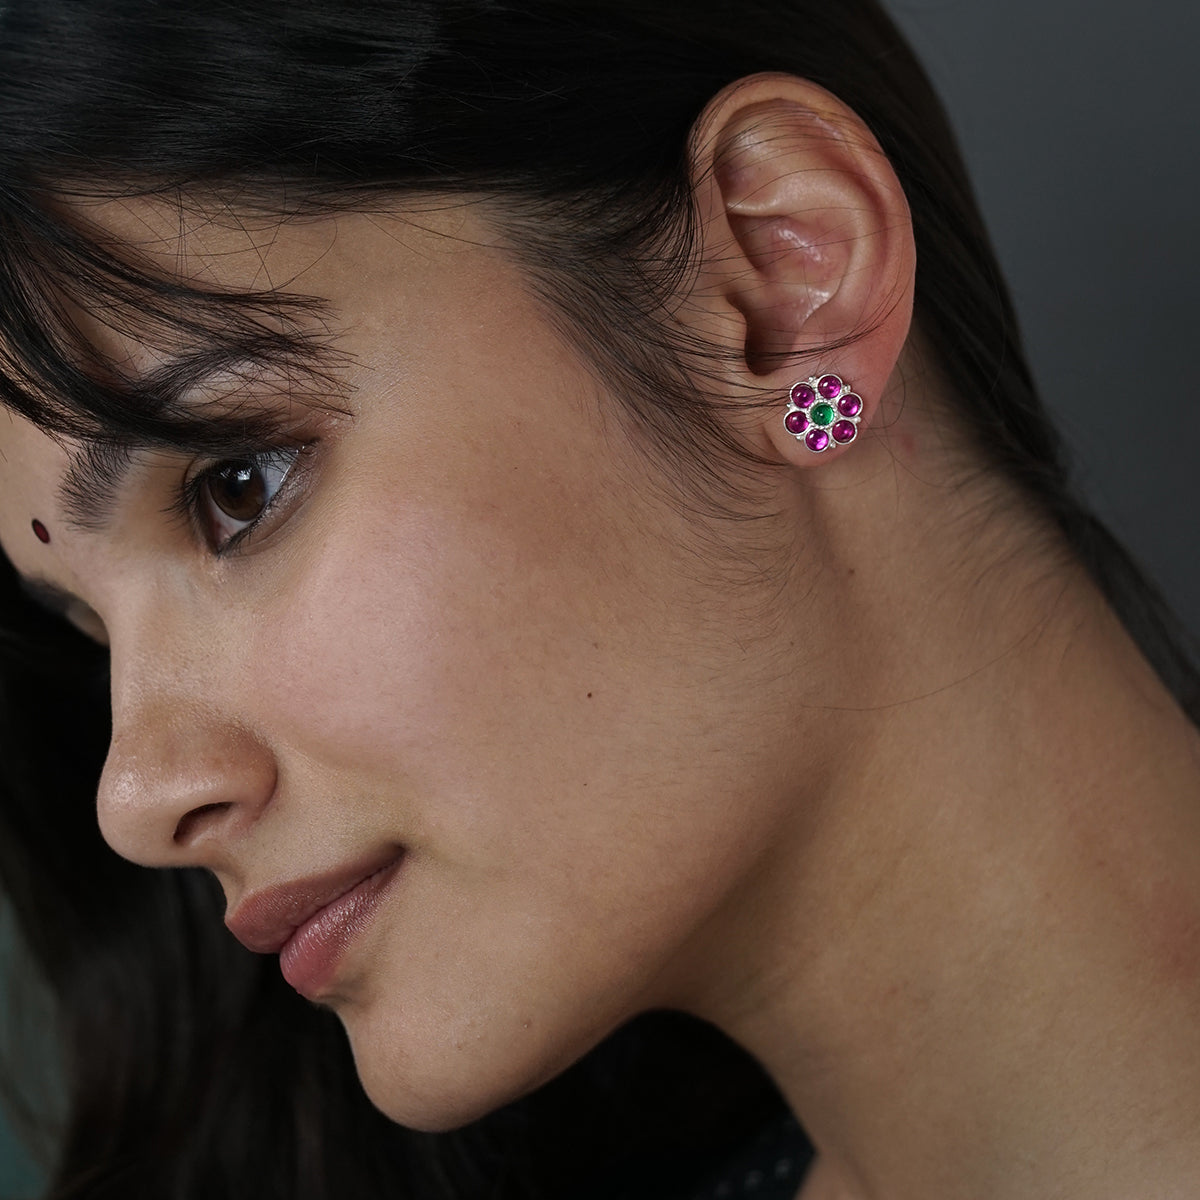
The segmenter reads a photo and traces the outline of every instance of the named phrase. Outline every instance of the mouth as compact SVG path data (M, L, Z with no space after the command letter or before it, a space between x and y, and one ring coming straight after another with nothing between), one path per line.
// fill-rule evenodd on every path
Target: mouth
M289 984L307 998L314 999L327 990L346 951L357 935L370 923L389 884L395 878L404 854L393 847L385 853L311 877L265 888L246 896L226 918L225 924L241 943L257 953L279 953L282 973Z

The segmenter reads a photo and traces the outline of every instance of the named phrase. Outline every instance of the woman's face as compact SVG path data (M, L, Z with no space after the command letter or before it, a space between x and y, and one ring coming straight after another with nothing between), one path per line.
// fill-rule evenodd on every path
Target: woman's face
M221 881L236 931L273 942L329 895L397 863L324 917L284 957L294 982L344 1021L368 1094L391 1117L421 1128L466 1121L552 1076L626 1018L652 1006L682 1004L707 985L716 928L726 937L746 883L776 841L794 773L771 639L757 634L770 581L748 581L718 532L680 511L595 377L558 335L479 221L460 209L418 222L356 215L253 231L219 218L181 234L177 216L145 204L103 210L109 227L194 280L242 289L272 286L325 298L342 352L343 415L295 406L279 382L209 381L205 398L267 406L295 416L306 451L282 451L200 488L198 522L172 511L182 487L213 462L159 451L135 454L108 507L87 529L67 518L59 491L73 453L16 418L0 417L0 540L19 572L73 594L71 616L111 644L114 738L99 795L100 826L115 851L146 865L208 867ZM157 359L97 326L94 339L128 368L148 370ZM241 540L227 544L275 493L277 502Z

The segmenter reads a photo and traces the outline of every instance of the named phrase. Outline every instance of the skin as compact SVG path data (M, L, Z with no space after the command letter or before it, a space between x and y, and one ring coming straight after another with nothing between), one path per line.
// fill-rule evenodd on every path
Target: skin
M1200 1196L1200 775L1199 740L1082 574L1021 500L972 464L910 318L914 249L899 184L862 126L819 88L762 76L713 100L695 142L702 262L680 318L719 350L731 432L773 467L748 467L758 521L730 521L688 510L583 357L556 332L480 209L328 219L264 228L216 214L181 233L177 214L145 201L98 207L88 218L194 280L242 289L272 281L328 300L344 351L345 414L296 414L314 447L281 509L230 556L164 510L197 463L181 455L140 456L103 530L72 528L56 495L71 451L13 416L0 420L0 541L17 568L77 596L72 618L111 644L115 736L98 797L99 824L114 850L142 864L211 868L233 907L251 891L404 846L402 873L323 997L345 1023L368 1094L392 1118L424 1129L455 1126L539 1084L640 1010L676 1006L714 1021L767 1065L822 1153L804 1199ZM854 333L835 365L869 403L854 447L815 458L782 431L782 405L759 402L830 364L813 349ZM91 338L113 361L144 371L152 353L95 325ZM31 534L33 516L52 529L48 547ZM289 404L264 384L262 403Z

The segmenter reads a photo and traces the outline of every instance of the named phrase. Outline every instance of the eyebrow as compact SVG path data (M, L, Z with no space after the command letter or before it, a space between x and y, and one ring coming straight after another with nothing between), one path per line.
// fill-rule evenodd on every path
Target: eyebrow
M71 453L69 466L57 490L57 498L69 525L83 531L100 531L111 520L116 498L130 471L136 447L126 444L92 442Z

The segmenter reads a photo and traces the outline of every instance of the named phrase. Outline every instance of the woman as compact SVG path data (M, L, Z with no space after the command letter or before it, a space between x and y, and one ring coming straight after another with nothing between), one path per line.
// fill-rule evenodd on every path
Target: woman
M1120 550L1072 498L1013 334L1014 322L939 108L896 33L873 4L462 3L164 9L109 3L9 5L0 42L2 388L0 538L9 561L3 869L31 952L62 1006L70 1093L55 1196L714 1195L735 1163L744 1188L821 1198L1188 1195L1200 1176L1200 690L1168 617ZM792 1142L785 1103L817 1149L803 1180Z

